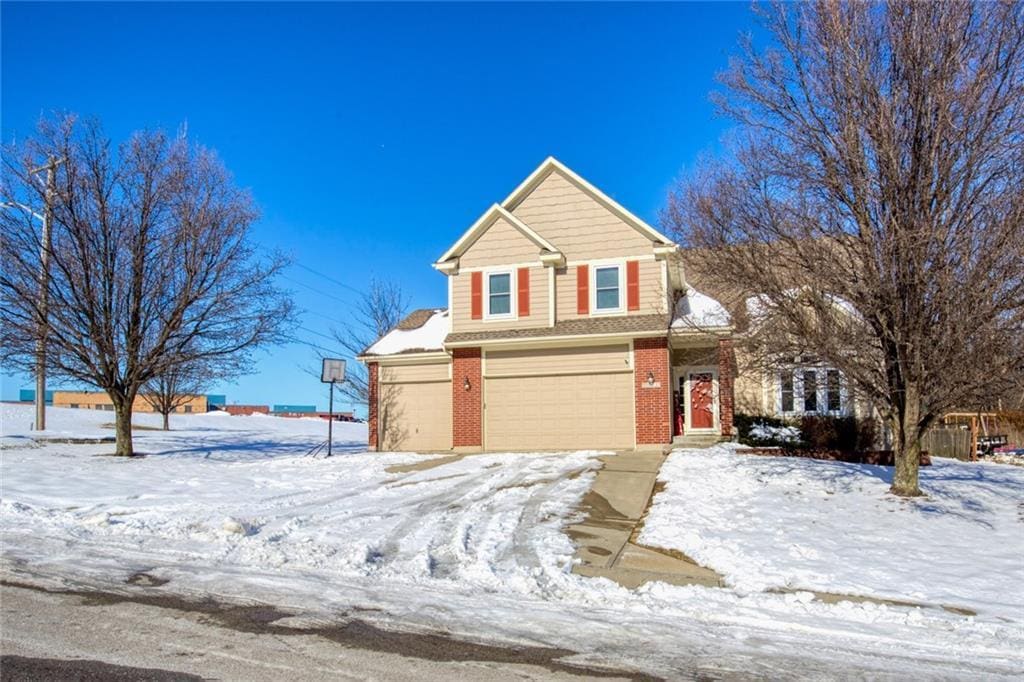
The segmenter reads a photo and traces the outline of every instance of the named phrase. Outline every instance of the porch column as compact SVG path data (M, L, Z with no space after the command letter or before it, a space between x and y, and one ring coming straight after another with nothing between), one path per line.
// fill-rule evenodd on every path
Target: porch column
M720 414L719 418L722 436L732 436L733 428L734 400L735 357L732 339L720 339L718 346L719 403Z
M671 391L670 354L667 338L636 338L634 342L634 369L636 440L637 446L644 445L670 443L672 439L671 418Z

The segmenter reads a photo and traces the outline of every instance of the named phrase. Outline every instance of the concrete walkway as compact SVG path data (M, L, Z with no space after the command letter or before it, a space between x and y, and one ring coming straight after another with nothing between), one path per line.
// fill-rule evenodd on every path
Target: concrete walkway
M581 575L607 577L630 589L650 581L659 581L681 585L696 584L708 586L722 586L721 577L715 571L702 567L680 553L641 545L635 541L655 488L658 472L667 454L657 451L618 453L600 458L603 464L589 493L582 500L581 509L588 514L583 522L571 526L566 530L577 546L576 557L579 561L572 570Z

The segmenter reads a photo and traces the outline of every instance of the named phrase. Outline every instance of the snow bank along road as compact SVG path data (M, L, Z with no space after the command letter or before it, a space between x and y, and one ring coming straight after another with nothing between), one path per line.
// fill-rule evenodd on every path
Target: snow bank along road
M92 589L247 604L265 603L288 615L288 626L322 627L354 618L380 628L445 635L474 642L565 650L564 664L634 670L665 677L735 677L1010 678L1024 674L1022 614L966 616L935 609L812 601L808 592L772 593L740 580L732 590L650 584L632 592L606 580L584 578L569 571L573 548L562 528L580 518L575 510L599 465L596 453L474 455L424 471L388 472L395 466L423 460L417 455L362 452L364 426L347 424L335 431L343 454L327 460L303 456L323 435L323 421L200 415L173 418L173 432L139 431L137 449L150 456L129 461L95 455L111 452L111 445L34 445L24 437L30 407L4 406L1 504L4 578L53 588ZM70 434L104 433L105 413L53 409L52 429ZM700 517L679 522L688 527L708 522ZM896 525L884 525L876 533L898 533ZM800 503L782 496L776 506Z

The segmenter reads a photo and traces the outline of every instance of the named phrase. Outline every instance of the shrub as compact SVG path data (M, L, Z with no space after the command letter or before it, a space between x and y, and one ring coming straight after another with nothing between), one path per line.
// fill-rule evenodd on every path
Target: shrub
M808 415L793 421L771 416L737 413L733 418L739 442L753 447L781 447L789 450L832 451L848 453L873 451L876 447L877 425L873 419L848 416Z
M760 415L751 415L739 413L734 415L734 425L736 429L739 442L746 445L765 447L792 447L799 443L800 433L793 423L776 417Z
M808 415L800 418L800 429L802 436L801 448L815 450L831 450L843 452L862 452L874 449L877 429L874 420L869 418L858 419L852 416Z

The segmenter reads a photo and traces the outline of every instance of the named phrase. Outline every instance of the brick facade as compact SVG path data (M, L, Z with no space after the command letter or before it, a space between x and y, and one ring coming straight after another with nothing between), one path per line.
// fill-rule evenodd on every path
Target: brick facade
M671 411L670 407L671 391L670 358L667 338L642 338L634 340L636 441L638 446L646 444L662 444L671 442ZM653 387L649 381L649 374L653 375Z
M372 451L377 450L378 444L378 371L379 365L375 362L367 363L368 378L368 449Z
M721 435L726 436L731 436L733 431L735 363L733 343L731 339L720 339L718 347L719 401Z
M453 348L452 387L453 431L453 447L482 447L482 368L480 348ZM465 390L467 378L469 382L469 390Z

